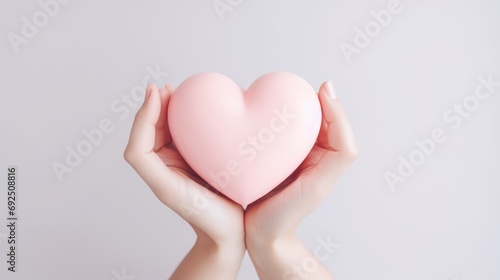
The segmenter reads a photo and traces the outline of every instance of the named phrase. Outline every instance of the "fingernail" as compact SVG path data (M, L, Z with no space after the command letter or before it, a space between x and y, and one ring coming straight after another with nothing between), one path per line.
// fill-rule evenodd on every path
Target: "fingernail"
M328 80L326 84L326 91L329 98L333 99L337 99L337 97L335 89L333 85L333 84L332 80Z

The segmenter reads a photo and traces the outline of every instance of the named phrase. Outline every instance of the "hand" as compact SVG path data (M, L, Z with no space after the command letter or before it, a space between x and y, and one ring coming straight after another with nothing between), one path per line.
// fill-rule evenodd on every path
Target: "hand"
M316 142L310 153L294 173L281 184L267 195L248 206L245 213L245 231L247 248L254 263L261 279L283 279L293 266L300 266L303 261L312 256L296 237L294 232L302 219L312 212L329 193L337 180L357 156L358 150L348 119L340 103L336 98L336 94L330 81L320 86L319 97L323 116L322 125ZM325 279L329 273L318 264L318 269L314 271L316 278L309 279Z
M195 173L182 158L175 146L169 131L167 119L167 111L169 102L174 89L169 84L159 90L153 85L148 85L145 96L145 101L137 113L131 130L129 142L124 153L125 159L136 171L151 189L158 199L188 222L197 234L196 244L175 272L171 279L231 279L235 278L245 250L243 220L243 210L240 205L209 190L210 186Z

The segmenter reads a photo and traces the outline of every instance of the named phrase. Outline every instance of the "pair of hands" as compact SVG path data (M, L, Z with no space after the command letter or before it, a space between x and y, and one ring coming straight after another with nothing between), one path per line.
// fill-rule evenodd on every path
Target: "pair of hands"
M247 249L261 279L287 279L287 275L301 279L300 269L305 260L311 257L310 253L296 237L294 232L302 219L312 212L331 190L335 182L356 157L358 152L350 125L343 109L337 98L331 81L322 84L318 95L322 110L323 118L317 141L309 154L300 166L282 183L272 191L246 208L221 195L211 187L190 168L179 153L174 144L168 128L167 110L174 88L169 84L159 89L153 85L148 85L143 104L137 113L131 130L129 142L124 153L125 158L152 190L158 199L186 220L197 234L197 242L173 274L171 279L235 279L245 251ZM309 279L331 279L331 274L317 262L314 271L307 271Z

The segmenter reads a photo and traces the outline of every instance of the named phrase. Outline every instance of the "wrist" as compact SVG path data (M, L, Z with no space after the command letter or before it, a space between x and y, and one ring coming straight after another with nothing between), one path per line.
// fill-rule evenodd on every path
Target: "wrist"
M232 242L227 242L215 241L204 234L197 234L198 236L193 247L183 260L170 279L216 279L225 280L236 279L245 252L243 239L241 240L240 245L236 245Z
M203 233L198 233L196 242L194 246L204 250L208 253L217 256L222 260L235 260L242 259L244 255L245 251L245 245L243 236L239 237L220 239L214 239L210 237Z
M260 279L306 279L301 277L289 278L288 275L290 270L292 269L304 259L307 253L303 249L302 243L296 235L294 233L272 238L265 238L253 239L247 246L250 257L256 269Z
M247 230L245 234L245 245L249 251L261 251L274 248L274 249L278 249L282 245L292 241L297 238L294 230L286 231L275 233L266 232L258 230Z
M247 235L246 240L246 248L248 252L252 259L259 261L266 262L268 258L274 258L280 255L284 252L286 253L290 247L298 241L298 237L293 232L275 236L271 236L261 235L255 234L251 236Z

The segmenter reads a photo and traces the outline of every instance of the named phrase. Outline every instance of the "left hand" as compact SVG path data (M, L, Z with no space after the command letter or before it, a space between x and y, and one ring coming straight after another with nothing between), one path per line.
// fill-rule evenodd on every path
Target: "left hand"
M265 196L248 206L245 212L245 237L248 250L255 244L266 246L274 240L293 235L295 230L302 219L312 212L329 193L338 179L357 156L358 150L351 127L344 110L337 98L332 84L324 83L321 87L318 95L321 105L323 118L317 141L307 157L294 173L276 188Z

